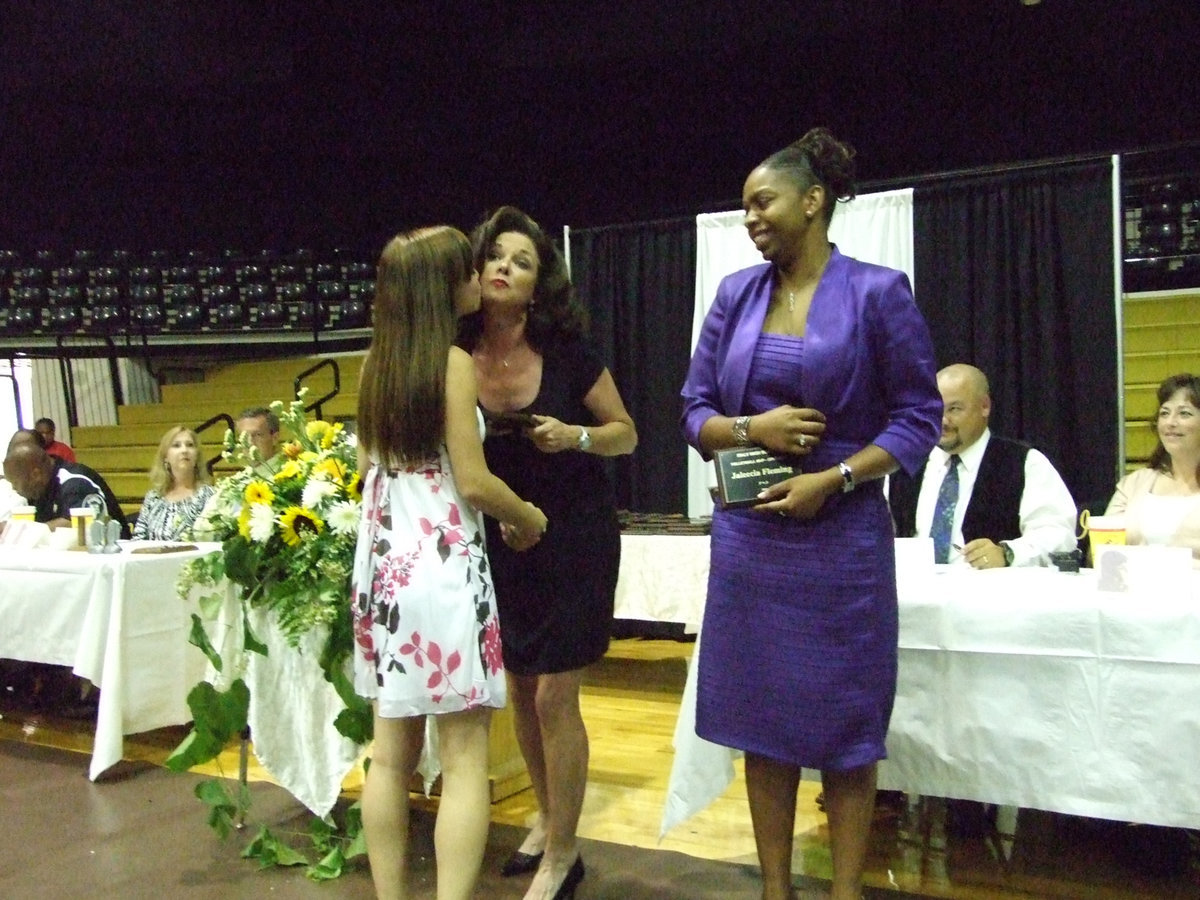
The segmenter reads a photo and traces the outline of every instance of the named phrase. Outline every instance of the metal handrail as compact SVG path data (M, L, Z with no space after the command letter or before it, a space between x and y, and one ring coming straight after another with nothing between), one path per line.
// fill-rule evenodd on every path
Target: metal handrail
M304 379L326 366L332 367L333 371L334 385L331 391L305 406L305 412L315 411L317 418L322 418L322 405L330 400L340 392L340 369L335 360L326 357L303 371L296 376L293 383L293 390L294 396L299 397Z
M231 431L235 429L235 423L232 417L226 413L218 413L196 427L194 431L198 438L200 434L214 425L220 422L225 422L227 429ZM205 466L210 477L213 475L215 467L223 458L219 452L215 457L213 457L206 461ZM222 439L221 444L225 445Z

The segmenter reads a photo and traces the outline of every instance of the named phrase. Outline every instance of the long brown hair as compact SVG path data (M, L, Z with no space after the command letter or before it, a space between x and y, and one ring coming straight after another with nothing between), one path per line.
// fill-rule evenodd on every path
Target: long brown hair
M435 226L398 235L385 246L378 264L374 304L372 342L364 361L359 388L357 432L364 450L382 463L414 462L436 456L444 440L445 388L448 354L456 333L455 293L473 271L471 244L463 233L449 226Z

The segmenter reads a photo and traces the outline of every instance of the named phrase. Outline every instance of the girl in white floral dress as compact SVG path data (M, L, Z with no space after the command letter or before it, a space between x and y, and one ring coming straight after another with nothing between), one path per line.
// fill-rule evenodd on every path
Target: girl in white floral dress
M505 685L492 583L485 551L481 512L501 520L506 542L518 550L534 545L546 528L546 517L489 472L484 459L473 362L466 352L453 346L457 317L479 309L479 286L466 236L444 225L399 236L386 245L378 265L372 345L363 364L358 405L359 467L363 475L363 508L352 585L356 691L374 701L374 746L362 798L364 828L375 889L380 898L405 897L409 780L420 758L426 713L437 715L443 782L435 838L439 900L471 897L485 848L490 802L487 767L489 710L505 705Z

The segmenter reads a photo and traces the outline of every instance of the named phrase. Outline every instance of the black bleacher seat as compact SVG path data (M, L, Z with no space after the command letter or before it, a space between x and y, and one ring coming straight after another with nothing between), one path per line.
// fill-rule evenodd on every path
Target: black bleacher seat
M81 285L86 281L87 273L85 269L75 266L67 266L54 270L52 274L52 281L57 285Z
M5 322L5 328L8 333L17 334L28 334L37 330L40 326L40 309L25 307L16 307L8 310Z
M46 270L40 267L27 266L14 268L12 274L14 286L29 286L33 287L44 286L48 283L48 278Z
M166 283L176 285L189 285L198 282L199 278L198 270L194 267L190 266L170 266L163 272L163 279Z
M161 301L161 290L157 284L145 283L132 283L129 289L129 320L131 326L144 333L152 333L161 329L165 321L165 315ZM153 272L157 279L157 270L149 270ZM133 278L133 269L130 274Z
M90 313L85 329L91 333L106 334L117 333L124 329L126 318L126 310L121 290L117 285L101 284L89 288L87 292Z
M22 308L41 308L46 302L46 288L39 285L13 285L9 292L9 302L11 306Z
M43 309L43 326L48 330L58 334L74 332L82 326L82 309L78 306L54 306Z
M89 279L92 284L97 285L118 285L122 282L123 270L113 266L101 266L91 270L89 274Z
M199 286L193 283L177 283L169 285L164 294L164 303L166 314L166 328L170 330L191 331L200 330L207 322L206 310L201 302L201 292Z

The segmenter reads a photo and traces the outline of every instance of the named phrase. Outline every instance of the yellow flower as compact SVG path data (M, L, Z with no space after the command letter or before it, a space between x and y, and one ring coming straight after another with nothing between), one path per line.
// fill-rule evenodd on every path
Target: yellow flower
M301 532L308 531L318 535L324 531L325 525L321 519L310 511L296 506L286 508L280 519L281 534L284 541L291 547L299 546L302 541Z
M341 461L333 457L328 457L314 464L312 468L312 475L326 475L328 479L340 484L343 482L346 474L346 465Z
M361 474L356 471L352 475L349 481L345 486L348 497L356 502L360 502L362 498L361 494L362 484Z
M259 480L255 480L247 484L243 496L247 504L252 504L261 503L270 504L274 499L274 493L266 482Z
M303 467L295 460L288 460L274 476L274 481L277 483L302 476L304 471Z
M305 427L305 431L308 438L314 443L318 444L322 443L325 437L329 432L331 427L328 422L321 420L314 420L307 423Z
M338 436L343 429L342 423L334 423L325 433L321 439L320 446L324 449L330 449L333 445Z
M238 531L240 536L246 540L250 539L251 506L246 504L240 511L238 517Z
M310 464L319 458L318 454L312 451L305 450L301 452L298 458L300 462L308 463Z
M296 441L288 441L281 446L282 453L289 459L293 460L299 457L303 447Z

